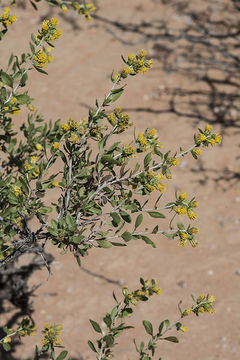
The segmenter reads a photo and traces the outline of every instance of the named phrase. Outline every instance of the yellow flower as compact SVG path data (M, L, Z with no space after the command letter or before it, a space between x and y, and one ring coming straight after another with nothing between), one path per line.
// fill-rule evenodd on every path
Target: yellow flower
M44 20L42 23L42 28L45 32L46 31L49 29L49 20Z
M131 73L132 71L130 67L128 66L126 67L125 67L123 71L125 75L127 75Z
M131 63L135 58L136 57L132 54L128 54L128 59Z
M186 308L182 314L182 317L187 316L192 312L192 309L191 308L187 308L187 310Z
M69 10L65 4L64 3L61 7L64 12L67 12Z
M11 338L12 337L8 336L4 338L3 341L5 343L10 343L11 342Z
M212 126L208 124L207 124L205 128L205 131L209 133L211 132L212 128Z
M4 10L4 15L9 15L10 11L10 8L9 7L5 7Z
M163 184L161 183L157 185L157 188L160 192L162 195L165 191L166 193L166 187L167 189L166 184Z
M145 57L147 53L147 51L143 49L142 49L139 54L140 57Z
M56 345L60 345L62 342L60 338L56 338L53 340L53 344Z
M222 138L222 136L218 134L216 134L215 137L216 144L217 143L221 144Z
M179 234L181 239L183 240L187 240L188 238L188 233L184 232L180 232L180 234Z
M36 166L33 172L33 175L36 177L38 177L40 173L40 170L38 166Z
M32 156L31 159L31 163L35 164L37 160L37 157L36 156Z
M182 326L181 325L180 330L185 333L186 331L187 333L188 328L186 326Z
M158 181L163 179L164 177L162 173L158 173L156 176L156 180Z
M202 142L206 141L206 136L204 134L200 133L198 137L198 139L201 143Z
M199 206L199 203L196 201L192 201L191 203L191 207L194 207L195 208Z
M197 218L197 214L190 209L187 211L187 212L189 219L194 220L198 219Z
M44 345L46 345L48 341L44 338L42 340L41 338L41 343Z
M197 299L197 303L199 303L201 302L205 299L205 295L204 294L200 294L198 298Z
M217 141L213 138L212 138L208 140L211 145L214 146L215 146L216 142Z
M43 147L41 144L37 143L36 145L36 149L40 151L44 148Z
M197 227L193 227L190 229L190 233L193 234L198 234L199 233L199 229Z
M179 163L179 159L177 158L173 158L170 160L173 166L177 166Z
M28 171L32 169L32 166L29 164L27 162L24 166L24 168L27 172Z
M19 114L21 110L17 109L19 110L14 110L13 113L15 115Z
M74 143L78 143L79 141L79 136L78 138L77 134L73 134L70 139L71 142Z
M206 312L205 311L204 307L200 306L202 307L199 307L198 312L202 313Z
M52 184L52 186L57 187L59 187L59 182L57 181L53 181Z
M17 102L17 98L16 97L12 97L11 101L10 102L11 105L15 104Z
M179 199L181 200L185 200L187 197L187 196L186 192L181 192L179 195Z
M201 155L201 149L197 148L193 150L193 153L196 155Z
M15 186L13 187L15 196L18 196L22 194L21 188L19 186Z
M52 146L54 150L55 150L59 149L59 145L60 146L58 142L54 142L53 144L52 142Z
M55 25L59 24L59 23L58 19L54 18L50 18L52 19L50 21L53 26L55 26Z
M166 176L167 179L172 179L172 174L171 173L167 173Z
M215 298L212 294L209 298L210 303L211 302L214 302L215 300Z
M68 123L64 123L63 125L62 123L62 129L66 132L70 130L70 125Z
M72 129L76 130L77 129L79 125L77 121L71 118L69 120L69 124L71 128Z
M154 128L150 130L147 135L149 138L152 138L156 136L157 134L157 130Z
M142 66L140 70L144 75L147 71L147 68L144 66L143 67Z
M139 133L137 140L142 146L144 146L148 143L147 142L146 138L145 138L143 133Z

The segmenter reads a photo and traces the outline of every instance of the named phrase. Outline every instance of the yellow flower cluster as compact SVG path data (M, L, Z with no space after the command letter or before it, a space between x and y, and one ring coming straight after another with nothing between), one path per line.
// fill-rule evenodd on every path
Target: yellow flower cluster
M157 132L158 131L154 128L150 130L145 130L145 133L142 133L142 132L138 134L136 142L139 145L138 152L143 152L150 148L152 149L152 153L155 153L157 149L162 147L162 143L160 141Z
M155 190L161 191L160 192L162 195L166 190L166 184L164 184L160 181L165 177L160 173L157 174L152 171L154 170L149 170L146 174L146 182L147 180L146 189L150 192L151 192Z
M128 127L133 125L133 123L130 119L129 115L125 113L122 113L122 109L119 107L115 109L114 112L110 113L107 117L108 120L112 126L117 126L117 132L120 133L126 130Z
M49 62L53 61L54 58L53 57L51 54L51 48L49 47L46 51L45 47L43 51L43 49L38 50L33 59L34 61L34 65L41 68L45 67Z
M130 54L128 55L128 59L126 62L125 60L126 66L119 75L119 79L124 78L126 78L129 74L131 75L135 75L140 72L144 74L146 73L148 69L152 67L153 60L152 59L148 60L145 58L147 53L146 50L142 50L136 55ZM116 82L117 78L116 73L114 77Z
M11 11L9 7L5 7L4 10L3 14L1 15L0 16L0 22L2 22L2 24L6 27L7 27L14 23L17 19L18 18L14 15L10 15L10 11Z
M145 301L154 294L157 294L159 297L161 294L161 289L162 288L158 287L158 283L157 279L153 279L151 280L141 281L144 282L143 286L139 289L129 293L128 286L123 287L122 292L125 297L124 303L128 305L130 303L136 306L137 305L139 301Z
M205 126L205 130L203 132L200 128L198 136L194 136L196 148L194 148L191 152L194 158L198 158L196 157L201 154L201 150L199 148L200 145L207 146L212 145L210 146L214 146L217 144L221 144L222 140L222 136L217 133L212 133L212 126L208 124Z
M96 9L95 5L93 3L83 4L80 5L79 3L75 2L73 5L75 9L76 9L79 14L80 15L84 15L86 20L88 21L92 20L91 13L95 11Z
M21 195L22 195L22 191L20 186L14 185L13 188L15 196L17 196L17 197Z
M61 127L64 133L65 133L69 132L69 136L74 136L72 141L77 143L79 139L77 140L76 136L79 135L81 136L85 134L87 130L87 122L84 118L79 121L79 122L71 118L68 121L68 122L62 124ZM75 138L75 141L74 140Z
M62 342L60 338L56 336L61 335L62 327L63 329L62 325L51 325L47 323L47 324L44 325L44 330L41 332L45 335L44 336L41 340L42 344L44 345L48 345L52 346L61 345Z
M127 144L123 146L122 151L122 155L128 157L135 157L136 155L136 148L135 148L132 146L128 144Z
M39 177L40 173L40 169L38 165L36 165L37 159L39 159L35 156L32 156L30 159L30 161L25 163L24 165L24 169L30 176L30 177L34 178Z
M197 315L200 313L205 313L214 314L215 312L215 310L212 303L215 301L215 298L212 294L211 296L202 294L197 298L197 305L192 311Z
M62 35L62 31L58 28L56 28L56 24L57 26L59 22L57 18L52 18L49 20L44 20L42 23L42 27L41 31L39 31L37 36L36 39L40 41L41 40L44 38L44 40L49 41L54 41L61 37Z
M13 96L11 99L2 109L4 113L11 113L15 115L19 114L20 113L20 109L17 98Z
M192 227L191 229L189 226L187 230L183 230L178 232L179 238L179 246L184 247L186 246L188 241L189 241L192 247L196 247L199 242L194 239L194 234L198 234L199 233L199 229L196 227Z
M182 192L177 198L172 208L178 215L183 215L187 214L190 220L196 220L197 218L197 214L191 209L198 207L198 202L193 199L190 201L185 201L187 198L187 194L184 192Z
M194 299L196 303L195 305L194 305L190 308L186 308L181 314L181 316L182 318L187 316L191 314L191 313L195 313L197 316L201 313L206 313L213 314L215 313L215 309L213 307L213 302L215 301L215 297L212 295L207 295L201 294L197 299L197 300Z

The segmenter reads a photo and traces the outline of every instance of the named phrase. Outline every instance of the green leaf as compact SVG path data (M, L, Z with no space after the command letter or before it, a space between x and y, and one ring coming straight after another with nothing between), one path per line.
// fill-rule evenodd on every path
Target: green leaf
M53 209L52 208L47 206L44 206L38 209L38 211L39 213L44 214L52 212Z
M125 242L129 242L132 238L132 234L126 231L120 236L124 239Z
M40 68L41 67L38 67L34 65L34 67L38 72L48 75L48 73Z
M90 322L94 330L99 333L102 333L102 331L98 323L92 320L90 320Z
M11 76L4 72L1 72L1 79L4 84L8 86L13 87L13 80Z
M165 215L161 213L154 211L149 211L148 213L151 217L156 218L165 218Z
M61 360L65 359L68 353L69 352L65 350L61 352L56 359L57 360Z
M112 102L114 102L122 95L123 91L122 87L121 89L117 89L112 91L111 94L108 99Z
M151 153L150 153L146 155L144 159L144 169L147 170L148 168L148 166L151 160Z
M184 230L185 228L183 224L181 223L177 223L177 226L179 230Z
M156 234L158 231L159 227L157 224L152 231L152 234Z
M106 343L108 347L112 347L112 346L114 343L114 338L113 336L109 334L109 335L104 336L103 339Z
M111 216L113 220L112 223L114 227L116 227L120 224L121 220L120 215L119 217L118 213L114 212L109 215Z
M112 242L111 240L111 244L114 246L126 246L126 244L116 242Z
M28 78L28 76L26 72L25 75L24 73L20 81L20 86L24 87L26 82Z
M92 351L97 353L97 351L93 343L92 343L89 339L88 344Z
M7 351L7 352L11 350L11 345L10 347L9 343L3 343L5 342L1 343L5 351Z
M135 230L140 226L143 220L143 215L141 214L139 214L136 219L135 224Z
M131 221L131 216L126 212L122 210L120 210L120 214L123 220L128 223L131 223L132 219Z
M21 94L15 97L17 98L19 104L29 104L31 100L30 96L26 94Z
M110 315L112 320L112 322L115 318L118 312L118 306L115 306L112 310L111 315Z
M68 214L66 216L66 222L68 226L69 229L73 231L74 231L76 226L75 223L75 222L72 217Z
M170 336L162 339L165 340L172 342L177 343L180 341L174 336Z
M162 321L159 326L158 335L161 335L164 325L164 321Z
M156 246L154 242L148 237L144 235L140 235L141 239L146 243L151 245L153 248L156 248Z
M107 139L109 135L105 135L98 143L98 147L100 152L102 151L106 144Z
M106 315L103 320L108 327L110 327L112 323L111 315L110 314L106 314Z
M143 322L142 322L144 327L146 331L149 335L153 335L153 328L151 322L147 321L148 320L143 320Z
M99 245L99 247L104 248L108 248L112 247L112 245L109 241L105 240L97 240L97 241Z
M81 267L81 261L79 255L76 255L75 257L79 267Z

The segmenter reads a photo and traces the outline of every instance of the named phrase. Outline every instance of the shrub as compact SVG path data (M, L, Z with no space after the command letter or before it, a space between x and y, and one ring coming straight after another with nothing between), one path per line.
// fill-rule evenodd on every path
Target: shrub
M102 101L96 100L95 107L89 109L88 117L77 120L71 118L66 122L46 122L34 107L32 98L24 89L28 81L29 71L33 69L45 75L47 66L53 59L52 50L54 42L62 36L56 18L43 21L38 34L31 34L30 51L19 56L11 54L6 71L0 71L0 141L1 159L0 190L1 197L0 210L0 276L8 290L11 301L30 315L12 328L4 327L5 335L0 342L5 351L11 351L11 338L35 335L35 326L29 301L29 297L35 289L29 290L26 282L33 271L45 265L50 273L50 260L45 252L44 247L47 242L60 249L63 254L70 251L80 266L82 257L87 256L92 248L110 248L114 246L126 246L132 240L141 240L155 248L154 238L159 235L174 239L181 248L190 245L195 248L198 243L196 236L200 230L191 222L196 220L198 203L194 196L190 199L185 191L175 194L175 198L166 204L163 197L175 167L184 156L191 155L198 160L202 148L221 143L221 136L213 132L210 125L198 130L189 149L185 150L180 147L179 152L164 151L156 129L148 129L139 133L135 131L130 143L124 143L124 134L132 129L133 121L119 106L109 111L109 106L116 102L123 93L129 76L139 76L151 69L153 63L144 49L135 55L122 56L123 68L111 75L111 89ZM124 286L120 300L113 294L116 305L102 318L107 328L103 329L96 321L90 320L92 327L100 335L95 345L91 340L87 343L98 359L112 358L117 336L133 327L124 323L132 314L137 304L142 301L148 301L151 296L161 294L157 279L145 280L140 278L140 288L133 291ZM143 325L150 338L147 343L134 344L140 360L153 359L158 341L164 340L176 343L178 338L164 335L173 329L185 332L184 318L192 313L197 316L202 313L214 313L214 295L202 294L196 298L192 296L193 304L183 308L180 300L178 305L180 316L172 325L168 320L161 321L156 332L149 320L143 320ZM49 353L50 358L60 360L67 357L68 352L64 350L57 356L54 349L62 346L60 336L62 325L45 324L41 348L36 347L34 359L40 359L43 353ZM24 267L24 281L14 290L10 278L18 276L19 270L14 265L21 255L32 252L37 256ZM9 26L17 20L6 7L0 17L2 26L1 37L5 36ZM94 5L69 2L70 6L89 19L90 12L95 10ZM18 133L15 129L15 117L25 105L29 110L27 121L22 124ZM146 229L145 225L149 217L156 219L155 227ZM56 200L49 205L48 193L55 188ZM33 218L38 224L37 230L33 231L29 222ZM168 218L169 225L163 229L158 222ZM59 172L54 171L53 164L58 164ZM59 5L65 11L67 5L63 2ZM19 140L20 132L24 140ZM39 265L39 255L43 261Z

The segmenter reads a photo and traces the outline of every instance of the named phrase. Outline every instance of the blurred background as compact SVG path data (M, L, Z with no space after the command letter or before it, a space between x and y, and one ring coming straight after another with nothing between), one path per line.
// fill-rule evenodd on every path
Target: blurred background
M133 339L139 342L147 338L141 322L145 318L158 327L161 320L175 321L179 317L177 306L179 300L183 299L183 308L192 305L190 294L210 293L216 297L216 313L212 315L204 314L198 318L192 315L183 320L189 332L178 334L180 344L160 343L157 355L167 360L239 360L240 334L240 264L239 260L240 200L239 168L240 120L240 1L236 0L180 0L94 0L97 10L92 21L88 22L71 10L65 13L40 1L36 12L28 1L17 1L17 7L11 11L19 17L1 42L1 65L4 69L11 52L19 55L28 51L31 32L36 34L42 20L53 16L59 18L63 36L56 44L53 53L55 60L48 67L48 76L32 71L28 85L29 93L35 100L34 105L47 121L61 119L65 122L71 117L77 120L87 116L89 107L94 105L96 99L102 100L111 87L110 77L112 70L117 71L123 67L121 57L145 48L154 62L153 68L145 75L139 75L127 80L127 88L118 103L131 117L138 132L148 127L157 129L165 150L178 151L180 145L185 150L193 144L193 134L208 123L212 125L214 131L223 134L222 145L204 150L198 162L189 155L181 159L179 166L173 170L173 178L168 184L168 194L163 199L163 205L175 197L175 190L184 190L199 201L197 226L201 229L198 237L200 244L195 248L179 248L175 241L159 236L155 239L157 249L141 243L132 242L126 248L94 249L83 261L83 269L79 268L71 254L61 255L50 244L46 250L56 258L52 263L52 275L48 280L47 268L34 272L29 285L42 284L35 292L34 305L37 328L41 329L45 323L63 324L63 342L72 358L80 360L94 359L94 355L88 347L87 340L94 340L95 335L89 322L90 318L101 323L102 316L114 306L112 291L120 295L122 284L128 284L131 291L138 288L139 278L158 278L163 294L139 305L129 323L136 327L121 336L115 354L117 360L137 359ZM41 336L40 330L33 338L24 339L23 344L16 346L15 353L0 355L3 360L32 359L34 344L39 343ZM2 302L1 325L18 318L19 312L11 303ZM27 112L23 112L15 118L18 124L25 120ZM132 129L123 140L127 143L132 137Z

